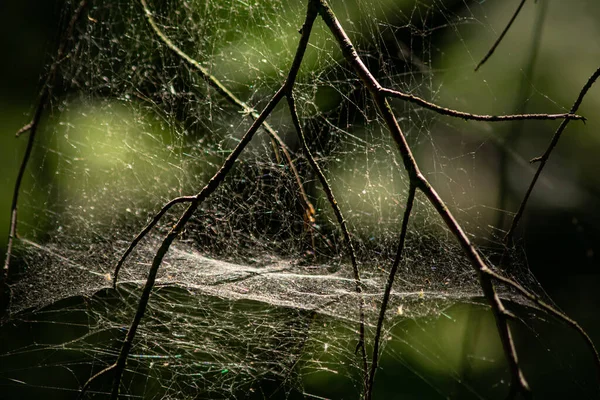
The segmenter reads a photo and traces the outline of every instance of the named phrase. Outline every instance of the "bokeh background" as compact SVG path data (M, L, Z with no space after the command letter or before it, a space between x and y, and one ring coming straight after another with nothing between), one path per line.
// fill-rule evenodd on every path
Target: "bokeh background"
M476 74L472 70L506 24L518 1L438 1L449 13L428 16L428 26L443 27L445 15L463 16L465 20L451 36L443 29L430 34L431 57L419 67L435 70L430 87L437 88L428 97L440 104L468 112L491 114L523 112L567 112L587 79L600 65L600 4L595 0L555 0L529 1L492 58ZM600 302L600 192L600 87L593 87L578 112L587 118L587 123L572 122L567 129L551 158L530 202L518 233L518 243L524 247L529 267L544 288L560 307L587 329L596 342L600 342L600 319L597 312ZM458 218L478 220L477 235L484 235L480 228L491 226L507 229L507 213L516 210L535 169L527 161L542 154L559 123L555 121L499 124L457 122L438 117L430 132L436 146L420 146L417 158L444 198L451 198L452 205L462 210ZM0 66L0 253L4 256L13 186L27 138L15 138L14 133L30 119L40 85L40 78L54 51L63 9L61 1L0 1L0 52L4 60ZM42 176L26 180L24 190L30 196L47 192ZM39 229L36 214L20 213L21 233L26 236L29 229ZM35 172L42 165L44 154L35 152L28 169ZM438 160L443 160L449 164L439 173ZM478 207L465 209L474 202ZM414 6L407 0L407 10Z

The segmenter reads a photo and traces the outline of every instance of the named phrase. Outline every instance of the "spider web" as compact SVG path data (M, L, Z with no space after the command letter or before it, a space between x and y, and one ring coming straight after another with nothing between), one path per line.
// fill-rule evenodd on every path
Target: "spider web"
M22 201L11 319L3 325L0 381L8 396L75 398L85 380L115 360L157 247L184 208L175 205L136 249L122 268L117 289L112 289L114 266L134 237L171 198L197 193L215 173L252 123L252 113L232 104L154 31L139 1L111 0L90 5L77 25L66 56L58 63L58 77L39 136ZM288 148L302 187L278 143L262 128L217 190L199 208L165 258L120 388L122 396L139 398L358 398L361 390L361 365L356 350L360 300L338 223L319 182L302 151L287 108L279 105L267 120ZM500 398L508 389L509 374L489 309L482 297L476 273L427 199L418 195L384 330L381 366L374 397L400 396L474 398ZM317 21L295 88L296 102L308 145L328 180L346 220L362 273L368 339L372 337L388 272L395 254L409 185L400 157L368 92L348 64L324 23ZM461 79L475 80L489 88L488 104L476 104L473 112L509 114L511 105L498 100L493 86L471 72L481 49L464 38L480 30L493 36L487 5L477 1L338 1L330 2L366 64L383 86L438 102L445 101ZM298 43L306 2L188 0L149 3L151 16L166 37L247 105L260 112L285 79ZM498 146L495 124L457 121L397 99L391 102L402 128L424 171L486 257L498 261L504 227L496 224L507 212L495 209L499 190L486 183L497 172L491 160ZM538 368L540 354L561 340L546 333L559 329L545 315L508 290L500 289L504 298L511 299L523 325L521 342L531 345L524 362ZM584 351L575 346L547 357L540 377L557 368L568 393L595 394L593 372L581 373L572 366ZM511 256L510 275L524 286L546 297L526 265L524 255L518 250ZM109 378L92 386L90 397L108 397ZM547 110L562 112L569 110L541 94ZM557 394L555 386L539 385L537 393ZM459 51L464 58L448 67L447 58ZM62 14L70 17L72 5L67 4ZM472 104L459 104L452 107L463 110Z

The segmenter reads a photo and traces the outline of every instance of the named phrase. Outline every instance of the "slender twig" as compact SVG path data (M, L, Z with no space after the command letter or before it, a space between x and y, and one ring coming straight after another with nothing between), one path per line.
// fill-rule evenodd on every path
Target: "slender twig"
M18 172L13 194L11 208L11 216L6 255L2 269L0 272L0 299L7 299L7 306L10 301L10 291L7 287L7 280L9 273L14 240L17 235L18 211L18 201L23 178L32 152L39 125L45 108L51 97L51 90L55 83L59 64L63 60L68 43L72 40L75 26L81 15L88 4L88 0L82 0L74 11L73 15L59 44L54 61L50 67L47 77L41 89L32 120L27 124L17 131L16 136L19 137L25 132L29 132L29 136L25 152ZM6 307L0 305L0 315L4 312L7 307ZM5 297L5 291L7 291L8 296Z
M530 161L531 163L540 162L534 176L520 205L518 210L514 217L511 225L504 239L505 245L511 245L516 228L519 223L532 192L552 152L558 143L563 132L569 123L569 119L565 119L561 123L552 138L546 150L542 156L534 158ZM585 96L600 76L600 68L598 68L590 77L580 92L570 111L571 114L575 114L579 108Z
M301 126L296 109L293 93L289 92L287 96L288 105L291 113L292 121L304 151L314 172L316 173L335 215L341 230L348 249L352 265L356 290L360 298L359 311L359 341L356 348L361 350L361 353L365 383L365 390L367 390L368 380L368 365L365 344L365 316L364 312L365 304L359 270L354 248L346 222L325 175L311 153Z
M497 293L489 276L482 273L487 267L477 251L440 197L420 171L410 148L382 91L382 87L362 62L350 40L331 9L324 0L320 0L319 13L338 42L346 60L356 72L368 89L389 129L393 139L396 143L412 185L423 192L442 218L461 246L477 273L483 293L490 305L495 318L498 331L512 376L511 392L516 391L526 394L530 392L528 384L524 377L520 368L517 353L508 323L509 315Z
M486 54L483 58L478 64L475 68L475 72L490 58L503 39L514 22L519 14L526 1L527 0L521 0L520 3L516 9L508 23L500 35Z
M131 349L135 335L148 304L150 295L155 282L158 270L164 258L172 243L192 216L200 204L218 188L233 167L237 159L251 140L256 132L283 97L290 93L295 83L297 75L305 53L314 21L317 15L317 11L313 0L309 4L305 21L301 31L301 36L295 57L290 68L286 81L273 97L227 158L222 166L190 204L179 220L166 236L156 253L151 266L146 283L139 301L137 309L114 367L115 373L111 395L111 399L116 400L118 395L122 375L124 371L128 355ZM91 380L101 376L97 374L82 387L87 390L91 384ZM103 371L107 371L114 369L110 367ZM81 397L86 393L82 390Z
M404 214L401 229L399 242L396 255L392 266L390 270L381 305L374 339L372 360L371 367L369 374L369 378L365 399L370 400L372 397L372 392L376 371L378 366L379 350L383 325L385 319L385 315L389 301L395 277L401 260L408 229L408 224L414 201L416 190L415 185L410 185Z
M114 270L113 277L113 287L116 288L119 272L124 262L137 245L151 230L159 221L166 212L174 205L187 202L193 202L196 198L196 196L183 196L174 199L164 205L162 209L155 215L150 223L130 242L129 246L119 260Z
M206 82L221 95L231 104L240 108L242 113L249 116L255 120L259 115L256 110L244 102L236 96L213 75L197 61L191 57L170 40L157 24L147 4L146 0L140 0L147 20L152 29L165 45L198 72L201 78ZM314 219L315 210L305 191L304 187L286 144L272 127L267 122L263 122L263 127L267 132L275 143L280 147L289 166L295 177L300 193L301 202L305 210L305 216L308 221ZM277 152L277 146L273 147Z
M572 113L550 114L526 114L504 115L480 115L463 112L440 106L413 95L390 89L381 88L382 95L397 98L414 103L443 115L469 120L494 122L522 120L546 120L567 119L586 120L583 116L576 115Z

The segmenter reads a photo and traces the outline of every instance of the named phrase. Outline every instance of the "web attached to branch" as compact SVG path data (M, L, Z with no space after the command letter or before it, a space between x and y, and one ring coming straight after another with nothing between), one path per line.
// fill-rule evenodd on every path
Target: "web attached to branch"
M2 348L0 382L9 393L74 399L86 381L116 360L157 250L193 198L185 197L156 218L158 212L171 200L198 193L220 169L289 75L302 33L307 1L113 1L86 3L60 60L26 178L31 182L21 194L19 230L12 281L11 317L0 328L10 341ZM405 210L415 188L377 104L321 18L316 20L293 89L297 121L283 100L274 109L214 192L200 203L165 255L119 386L121 396L147 398L358 398L364 392L365 373L360 354L360 324L366 326L363 349L370 357L386 284L397 250ZM503 228L491 222L497 215L483 182L493 170L487 160L495 116L454 112L435 103L444 87L444 73L434 67L444 55L441 35L450 36L470 52L462 31L485 25L478 17L486 12L478 1L418 2L342 0L330 4L366 67L385 89L396 118L424 173L487 261L509 263L497 289L540 354L547 346L543 333L555 329L540 308L551 303L528 270L520 250L503 246ZM469 398L497 398L508 393L511 373L477 274L436 208L423 193L417 191L401 257L377 345L382 347L373 398L390 398L391 394ZM594 373L578 378L560 355L551 361L564 367L563 379L584 394L594 393ZM112 384L109 374L99 377L88 389L89 397L108 398ZM132 250L115 279L114 267L130 246ZM151 220L156 222L134 247L129 245ZM332 208L326 190L334 194L345 224ZM546 119L573 118L557 107ZM465 124L483 124L474 132L460 133ZM456 65L456 69L470 75L473 65ZM360 275L359 285L352 260L355 256ZM312 160L297 133L299 126ZM354 249L349 256L346 232ZM538 393L553 390L540 384ZM513 282L532 296L522 295Z

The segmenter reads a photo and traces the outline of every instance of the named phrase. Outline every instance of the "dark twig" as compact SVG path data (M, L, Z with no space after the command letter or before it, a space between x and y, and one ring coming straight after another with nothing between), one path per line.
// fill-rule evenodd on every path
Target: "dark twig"
M510 20L500 35L486 54L483 58L478 64L475 68L476 72L492 55L516 19L526 1L527 0L521 0L520 3L512 16Z
M45 108L51 97L51 90L55 83L59 64L63 60L68 43L72 40L75 26L81 15L88 4L88 0L82 0L76 8L58 47L54 61L50 67L47 77L41 89L32 120L27 124L17 131L16 136L19 137L25 132L29 132L29 136L26 148L18 173L13 193L11 208L11 216L6 255L2 269L0 273L0 299L6 299L7 305L10 301L10 291L7 286L7 279L9 275L10 265L14 241L17 235L18 211L18 202L22 182L32 151L39 125ZM1 306L0 309L0 315L7 307Z
M100 371L94 375L89 379L86 382L82 388L77 398L79 400L81 400L89 388L91 384L92 383L99 377L103 375L104 375L117 367L117 364L113 364L108 367Z
M148 277L140 298L137 310L127 334L114 368L110 367L103 371L107 372L114 369L115 373L111 395L111 399L117 400L121 378L124 371L128 355L133 344L137 329L145 312L154 283L160 266L173 241L181 232L200 204L218 188L234 165L236 160L246 147L256 132L284 96L292 91L306 49L314 21L318 13L311 0L307 11L307 15L301 31L301 36L296 54L285 82L269 102L265 108L242 138L235 148L227 158L222 166L190 204L177 223L169 232L164 239L153 260ZM101 375L97 374L83 386L87 391L93 380ZM86 393L82 390L80 398Z
M417 104L440 114L463 119L468 120L495 122L522 120L545 120L568 119L585 120L584 117L572 113L552 114L526 114L504 115L480 115L463 112L440 106L413 95L385 88L382 88L381 91L384 96L394 97Z
M356 291L360 297L359 312L359 341L357 345L357 350L360 349L362 359L365 383L365 390L367 390L368 369L368 365L365 344L365 316L364 312L365 304L362 294L362 287L360 274L354 248L346 222L336 200L330 185L320 167L314 158L307 144L297 113L293 93L289 92L287 96L287 99L293 123L304 151L314 172L316 173L330 203L335 215L341 230L348 249L352 265L355 283Z
M369 373L367 391L365 398L367 400L372 399L372 389L374 384L374 380L378 365L379 349L384 320L392 289L395 277L401 260L408 229L408 224L415 197L416 187L412 185L409 188L408 196L406 202L406 207L404 213L397 252L392 266L390 270L380 309L373 346L373 351L371 368Z
M530 160L530 163L539 162L539 165L533 178L521 203L517 212L514 217L511 225L504 239L505 245L510 246L517 226L519 223L532 192L552 152L558 143L563 132L569 123L569 119L565 119L561 123L556 131L543 155ZM580 92L570 111L571 114L575 114L579 108L584 98L589 90L600 76L600 67L590 77Z
M518 358L508 323L509 314L505 309L503 304L496 292L490 277L482 273L487 267L477 251L440 197L420 171L409 146L386 99L381 86L367 68L359 57L353 45L330 8L324 0L319 0L320 5L319 13L337 40L346 60L357 73L370 92L382 116L386 123L402 157L405 168L413 185L424 193L460 244L478 275L483 293L490 305L495 318L498 331L512 376L511 391L517 391L526 394L530 393L529 387L520 369Z

